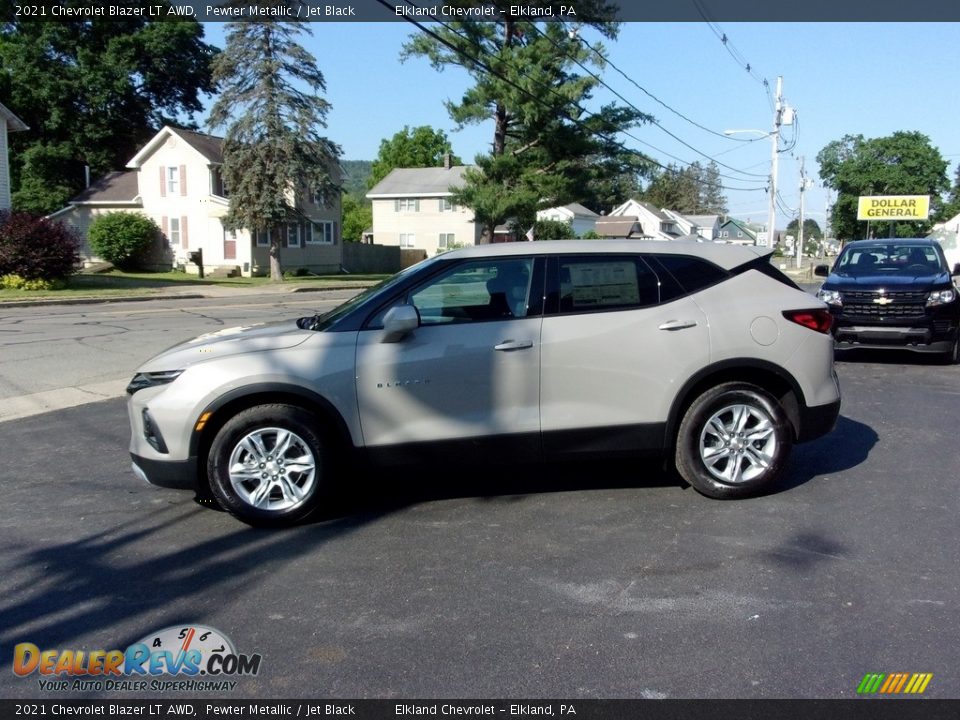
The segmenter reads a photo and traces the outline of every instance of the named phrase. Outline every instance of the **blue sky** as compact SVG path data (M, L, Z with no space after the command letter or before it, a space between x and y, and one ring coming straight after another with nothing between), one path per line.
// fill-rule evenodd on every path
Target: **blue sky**
M750 63L752 75L747 73L707 23L628 23L623 24L618 40L605 43L612 63L652 94L695 122L719 133L727 129L771 130L773 115L770 98L752 74L769 80L772 95L777 75L783 75L785 101L796 109L798 136L793 151L781 153L778 186L785 207L795 211L799 202L799 158L805 156L807 176L817 183L806 192L806 214L822 224L827 196L819 181L815 156L827 143L852 133L877 138L899 130L924 132L948 161L950 182L960 157L960 92L955 79L960 63L960 23L718 23L742 62ZM447 132L456 153L467 160L488 148L493 132L489 124L456 130L442 103L457 98L470 83L465 73L452 68L438 74L423 58L399 62L400 46L417 29L405 22L363 23L314 22L302 44L314 54L327 82L329 137L343 148L343 159L374 159L381 141L406 126L429 125ZM766 176L770 166L770 141L737 142L705 132L675 115L609 67L602 76L611 87L697 151L683 145L652 124L631 131L641 142L624 136L624 144L642 151L664 164L713 158L737 170ZM766 192L726 190L731 215L765 223L767 200ZM723 180L728 187L765 187L766 180L721 168L721 172L744 180ZM206 23L207 41L224 46L223 24ZM596 94L596 103L615 99L602 87ZM794 216L778 210L778 228ZM793 136L793 128L783 128L784 140ZM599 38L585 33L591 44Z

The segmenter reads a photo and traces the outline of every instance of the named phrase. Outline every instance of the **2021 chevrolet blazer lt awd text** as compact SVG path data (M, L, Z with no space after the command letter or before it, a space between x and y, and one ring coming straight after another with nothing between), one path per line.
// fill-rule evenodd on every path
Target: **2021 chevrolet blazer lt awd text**
M130 448L135 474L159 486L208 487L222 507L250 524L281 525L299 521L321 506L328 489L356 469L453 458L466 463L499 459L540 461L562 458L655 453L673 461L681 476L701 493L719 499L756 494L781 476L793 444L821 436L834 427L841 397L833 365L832 318L825 305L793 284L753 248L705 243L625 241L565 241L487 245L447 252L408 269L325 314L279 323L222 330L181 344L144 363L129 385Z

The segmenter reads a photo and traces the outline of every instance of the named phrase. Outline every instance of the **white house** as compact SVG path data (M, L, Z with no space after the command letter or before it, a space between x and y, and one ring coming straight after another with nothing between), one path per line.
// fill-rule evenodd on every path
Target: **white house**
M633 218L643 231L633 235L647 237L657 240L671 240L676 239L686 234L680 226L677 220L649 203L631 199L612 210L608 218L612 221L617 218Z
M719 237L720 229L720 215L685 215L665 208L660 211L673 219L681 231L681 236L696 237L706 241L714 241Z
M448 157L443 167L416 168L395 168L366 194L372 205L372 241L380 245L397 246L403 249L422 249L429 256L454 247L477 244L480 240L482 229L474 220L472 210L453 204L450 200L453 190L462 185L464 173L469 166L451 166Z
M580 237L587 233L596 229L596 222L601 216L579 203L571 203L564 206L546 209L537 212L537 220L551 220L570 224L575 236Z
M9 133L28 130L27 125L2 104L0 104L0 210L7 210L11 208L11 189L9 165L9 148L8 137Z
M193 272L189 259L190 252L202 249L205 268L236 269L245 276L269 273L269 236L265 231L254 236L247 230L227 231L220 222L230 206L221 173L222 138L167 126L160 130L127 164L128 171L109 173L70 201L69 205L50 216L76 226L84 240L81 254L85 261L96 260L86 243L87 230L95 217L110 211L140 212L153 219L162 231L150 260L158 267L184 266ZM316 273L337 272L342 264L342 247L340 235L341 210L339 198L331 205L324 205L302 188L290 192L291 212L289 221L282 226L283 242L280 259L284 269L305 268Z

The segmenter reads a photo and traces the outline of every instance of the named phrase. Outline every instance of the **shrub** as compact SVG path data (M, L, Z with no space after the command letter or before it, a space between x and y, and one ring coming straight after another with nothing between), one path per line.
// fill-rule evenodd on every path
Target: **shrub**
M158 236L160 229L153 221L140 213L110 212L99 217L91 224L88 235L91 248L98 256L120 268L127 269L135 266L138 258Z
M32 291L49 290L59 290L65 288L67 283L64 279L48 279L38 278L29 280L15 274L8 274L0 277L0 288Z
M48 220L30 213L1 211L0 216L0 276L16 275L24 281L65 279L74 272L79 262L79 238L75 231L58 222Z
M581 239L601 239L601 236L594 230L587 230L581 237Z

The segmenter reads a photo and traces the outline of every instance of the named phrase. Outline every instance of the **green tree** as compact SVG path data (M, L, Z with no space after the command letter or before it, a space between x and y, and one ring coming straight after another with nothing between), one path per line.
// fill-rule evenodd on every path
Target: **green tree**
M370 203L362 200L351 194L345 192L342 196L342 225L343 231L342 235L344 241L360 241L364 231L372 227L372 209Z
M534 238L537 240L546 240L571 239L575 237L571 224L562 221L545 219L547 220L536 220L533 226L534 230Z
M843 240L867 237L867 223L856 220L858 197L872 195L931 195L931 216L936 216L941 206L941 195L949 186L946 172L947 164L939 152L922 133L899 131L890 136L866 140L862 135L849 135L824 147L817 156L821 177L825 185L837 191L838 196L831 213L830 225L836 237ZM931 226L929 222L902 221L893 223L894 235L904 237L926 234ZM871 228L872 234L886 236L890 230L885 221L880 229L875 222Z
M819 241L823 239L823 233L818 223L812 219L808 218L804 220L804 241ZM799 238L799 220L795 218L788 223L786 230L786 234L791 235L796 238Z
M14 206L40 213L53 212L84 187L84 163L95 177L122 167L161 126L178 122L191 125L192 114L203 110L201 95L212 91L209 64L217 49L203 42L203 27L195 21L157 22L141 18L95 19L66 22L10 22L0 24L0 101L24 120L31 130L10 135L11 176ZM90 0L66 0L68 7L88 7L98 5ZM146 0L135 0L134 4L147 7Z
M940 222L948 220L960 213L960 166L958 166L955 173L954 182L945 201L939 210L935 219Z
M98 217L91 225L88 234L89 242L96 255L124 270L135 267L139 256L154 242L160 233L160 228L150 219L141 213L111 212Z
M471 208L488 241L496 226L510 219L521 227L530 227L538 210L582 200L590 184L619 174L631 160L615 136L646 118L641 112L610 104L590 114L582 106L600 81L583 68L603 67L603 46L598 42L589 46L559 22L536 23L518 20L509 4L497 2L502 8L502 20L496 23L485 21L446 22L442 27L431 27L431 35L416 35L405 44L402 57L426 57L439 72L452 65L464 69L474 82L457 101L447 101L447 110L458 126L493 122L492 151L475 157L476 167L465 172L465 185L454 194L453 201ZM574 4L580 32L592 29L611 39L617 37L618 25L611 21L615 9L604 0L582 0Z
M223 178L230 191L230 207L222 222L228 228L270 233L270 277L275 282L283 282L280 253L282 224L296 216L291 200L296 192L309 192L326 202L336 201L340 191L336 169L340 148L321 134L330 105L321 95L326 89L325 80L312 55L295 41L301 33L312 34L307 23L245 20L227 25L227 46L214 62L213 77L220 87L220 94L210 113L208 124L213 128L228 126L223 145Z
M700 215L705 214L726 214L726 199L717 165L711 161L706 167L696 161L684 169L672 164L655 175L640 197L658 208L665 208L684 214Z
M452 147L445 133L428 126L420 126L412 129L406 126L402 130L393 135L391 139L381 141L377 158L373 162L368 183L368 188L379 182L394 168L440 167L444 165L444 156L449 154L453 165L461 165L461 160L453 154Z

